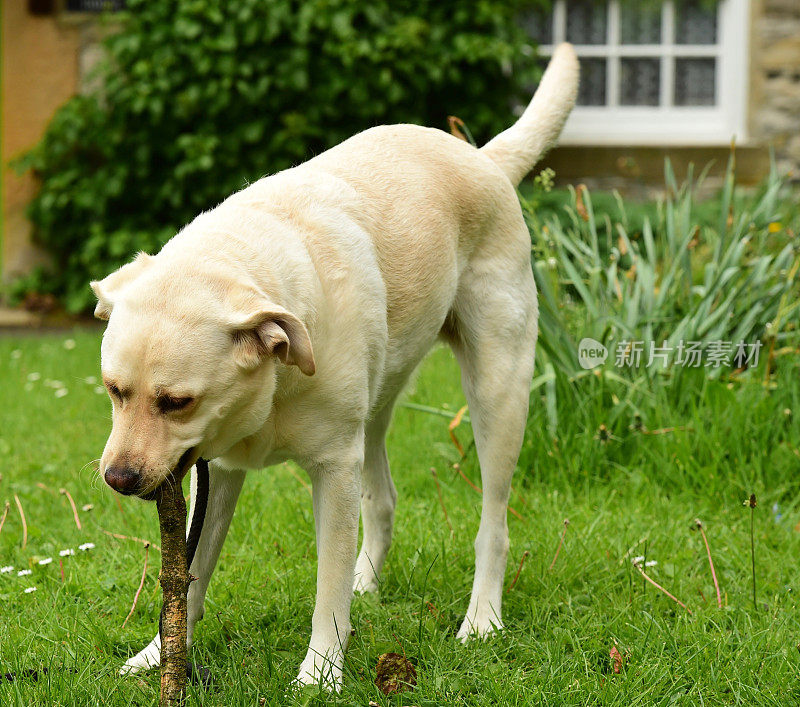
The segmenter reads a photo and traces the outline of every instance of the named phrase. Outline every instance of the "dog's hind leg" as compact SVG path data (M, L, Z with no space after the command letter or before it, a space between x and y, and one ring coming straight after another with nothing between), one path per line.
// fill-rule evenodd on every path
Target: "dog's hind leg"
M360 593L377 591L379 577L391 543L397 494L391 476L385 444L385 436L391 417L394 399L375 416L367 427L365 441L365 457L362 475L361 502L361 511L363 530L362 546L356 562L354 585L354 591Z
M231 471L220 469L211 461L209 468L209 491L207 513L195 556L189 571L197 579L190 584L187 600L187 642L191 645L196 622L202 617L204 601L208 586L228 530L244 480L246 472L237 470ZM160 664L160 634L155 637L142 651L127 661L120 673L134 673ZM189 519L193 516L196 491L196 471L193 467L191 481L191 499Z
M502 627L501 600L509 544L507 521L507 509L512 477L521 447L526 425L537 329L537 306L535 288L529 263L524 262L495 274L465 275L454 310L456 330L450 342L462 369L462 385L468 403L482 479L482 510L479 529L475 542L476 567L470 602L465 618L457 635L464 642L470 635L485 636Z

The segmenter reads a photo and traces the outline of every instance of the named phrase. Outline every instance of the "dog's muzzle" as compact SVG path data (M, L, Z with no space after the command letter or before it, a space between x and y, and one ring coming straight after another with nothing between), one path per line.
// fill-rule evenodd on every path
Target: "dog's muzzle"
M145 492L141 489L143 480L140 472L129 467L112 465L107 468L104 474L105 482L113 489L124 496L136 495L144 500L156 500L160 486ZM182 479L190 466L196 462L197 456L197 447L191 447L182 454L175 467L174 475Z

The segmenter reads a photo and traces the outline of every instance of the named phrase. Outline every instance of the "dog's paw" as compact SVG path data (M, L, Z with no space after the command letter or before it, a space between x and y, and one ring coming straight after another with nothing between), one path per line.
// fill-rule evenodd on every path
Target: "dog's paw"
M354 573L354 581L353 590L355 594L373 593L377 593L379 589L379 585L375 570L371 561L367 555L362 550L357 560Z
M341 693L342 683L343 654L338 650L332 657L322 656L310 649L300 668L297 678L293 681L292 686L298 688L308 685L318 685L330 692Z
M353 590L354 594L371 594L378 593L379 587L377 580L375 578L374 573L370 570L369 575L361 574L357 574L354 581Z
M497 634L502 631L504 627L502 622L494 613L486 612L469 612L462 623L456 637L461 643L466 643L474 639L480 639L485 640Z
M146 647L135 656L128 660L119 671L121 675L131 675L160 665L160 652L161 648L160 635L157 635Z

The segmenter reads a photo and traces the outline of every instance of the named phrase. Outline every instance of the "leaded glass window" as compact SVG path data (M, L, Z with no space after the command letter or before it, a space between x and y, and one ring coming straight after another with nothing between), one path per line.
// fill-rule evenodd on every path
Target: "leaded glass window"
M552 13L534 12L523 17L523 25L545 56L561 41L570 41L580 57L582 76L576 110L567 125L565 137L578 136L582 142L590 142L592 131L653 144L666 134L666 141L685 137L689 142L728 141L734 133L744 138L746 94L749 0L719 0L715 5L703 0L666 0L661 4L628 0L554 0Z

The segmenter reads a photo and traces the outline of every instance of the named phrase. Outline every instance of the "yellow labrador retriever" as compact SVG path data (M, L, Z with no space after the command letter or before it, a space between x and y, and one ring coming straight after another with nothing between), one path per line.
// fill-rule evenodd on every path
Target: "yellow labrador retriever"
M312 480L318 555L317 593L310 643L296 680L340 689L352 591L375 592L391 539L396 493L390 474L384 439L399 391L438 337L447 341L457 357L469 406L483 482L482 515L475 544L476 566L471 598L457 637L484 636L501 628L501 595L508 548L507 499L525 428L537 333L537 299L530 261L530 240L514 188L557 138L575 101L579 70L573 48L563 44L555 53L536 95L517 123L479 149L441 131L412 125L384 126L366 130L304 164L256 182L195 219L154 256L144 254L92 286L98 300L95 316L109 321L102 343L102 374L113 405L113 425L99 469L114 490L149 498L178 463L193 463L200 456L211 460L208 515L191 569L188 639L202 614L205 595L247 471L293 459L304 467ZM159 664L159 636L122 668L129 672ZM357 556L360 499L364 541Z

